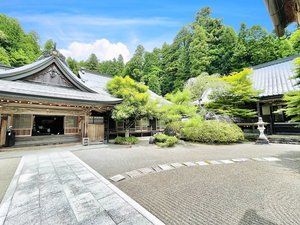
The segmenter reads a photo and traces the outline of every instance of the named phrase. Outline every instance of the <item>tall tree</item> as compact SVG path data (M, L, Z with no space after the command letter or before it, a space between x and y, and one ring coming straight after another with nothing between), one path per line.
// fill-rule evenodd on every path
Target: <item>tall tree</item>
M291 121L298 122L300 121L300 92L299 90L297 91L291 91L287 93L284 95L284 99L287 103L287 107L285 111L286 115L290 117L291 119ZM296 66L297 64L296 74L294 78L295 79L297 79L297 81L296 85L300 88L300 58L297 58L295 61Z
M0 14L0 45L5 51L9 58L9 63L3 59L3 63L12 65L13 66L21 66L32 62L37 60L40 55L40 50L37 33L33 32L25 33L18 21L3 14Z
M142 45L138 45L133 56L130 60L126 65L123 71L123 76L129 76L133 78L133 79L137 81L141 81L142 76L143 72L144 58L145 50L143 46Z
M98 66L98 62L99 62L97 57L93 52L89 57L87 61L85 63L85 67L90 70L93 71L97 71Z
M68 57L66 61L68 65L74 74L77 75L80 69L78 62L74 59L73 59L70 57Z

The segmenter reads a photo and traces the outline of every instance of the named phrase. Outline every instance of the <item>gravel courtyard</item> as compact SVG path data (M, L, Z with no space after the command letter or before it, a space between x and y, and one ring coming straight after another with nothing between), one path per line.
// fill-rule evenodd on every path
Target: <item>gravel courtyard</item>
M131 147L110 145L88 150L81 150L72 152L98 172L107 178L119 174L125 175L126 179L114 184L152 213L167 224L231 224L244 225L261 224L265 225L294 224L299 224L300 218L300 145L285 145L273 144L266 146L258 146L253 144L223 145L216 146L195 144L178 145L177 147L169 149L161 149L144 143ZM211 161L210 165L204 166L184 166L170 170L152 173L142 176L131 177L126 176L127 172L144 168L152 168L162 164L192 162ZM245 158L249 160L242 162L214 164L214 161L222 160L227 162L240 158ZM266 161L261 159L268 157L276 160Z

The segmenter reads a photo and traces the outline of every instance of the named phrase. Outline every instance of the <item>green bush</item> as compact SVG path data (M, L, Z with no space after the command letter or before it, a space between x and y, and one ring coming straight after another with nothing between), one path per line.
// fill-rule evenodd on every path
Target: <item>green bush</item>
M117 136L119 137L116 137L114 141L115 141L115 144L122 144L127 145L134 144L138 143L138 138L134 136L132 136L125 138L127 137L123 137Z
M163 134L157 134L155 135L154 136L154 143L161 147L173 147L177 142L178 144L178 139L174 136L170 136Z
M239 142L244 140L244 134L240 128L236 124L232 123L225 122L213 120L208 120L200 122L193 123L192 119L183 126L185 127L181 129L181 136L186 140L205 143L234 143Z

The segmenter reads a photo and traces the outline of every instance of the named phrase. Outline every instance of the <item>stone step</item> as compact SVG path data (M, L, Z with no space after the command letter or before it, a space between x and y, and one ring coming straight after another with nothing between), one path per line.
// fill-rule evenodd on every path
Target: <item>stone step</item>
M16 137L16 142L14 146L15 147L23 147L34 146L45 145L62 144L69 143L80 142L80 136L78 135L48 135L46 136L41 136L21 137Z

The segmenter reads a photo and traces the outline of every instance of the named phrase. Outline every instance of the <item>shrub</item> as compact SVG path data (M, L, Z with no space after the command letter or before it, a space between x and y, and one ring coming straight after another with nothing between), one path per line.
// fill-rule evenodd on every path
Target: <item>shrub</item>
M138 138L134 136L127 137L123 137L117 136L119 137L116 137L114 141L115 141L115 144L122 144L127 145L134 144L138 143Z
M224 122L213 120L207 120L202 122L198 122L193 125L192 120L186 123L183 129L181 129L181 133L184 139L197 142L208 143L234 143L239 142L244 140L244 135L242 131L236 124L232 123Z
M160 146L161 147L173 147L177 142L178 144L178 139L174 136L170 136L163 134L158 134L154 135L154 143Z

